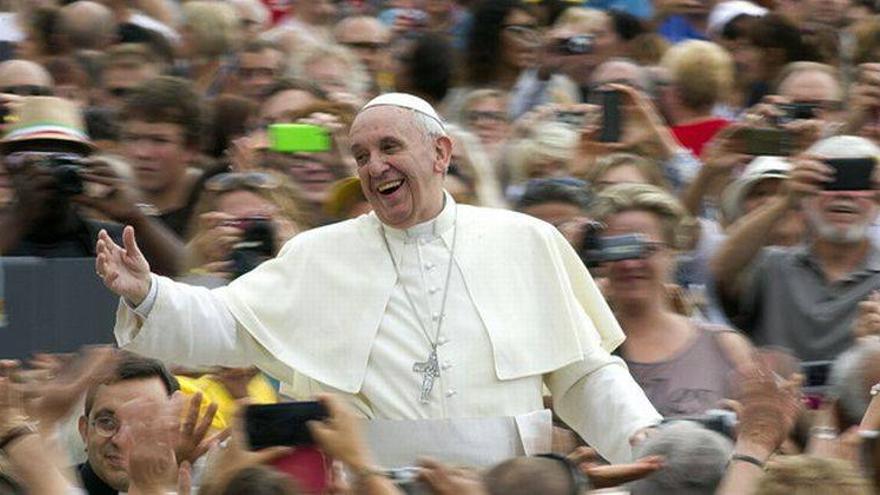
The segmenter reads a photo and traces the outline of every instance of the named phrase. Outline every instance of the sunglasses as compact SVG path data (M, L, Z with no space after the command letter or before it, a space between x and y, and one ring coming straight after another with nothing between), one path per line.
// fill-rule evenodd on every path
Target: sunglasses
M258 189L273 189L280 186L280 180L275 176L267 173L259 172L248 172L246 173L222 173L215 176L206 181L204 186L206 190L214 192L225 192L242 187L246 187Z
M32 85L13 85L11 86L5 86L0 89L0 93L12 94L20 96L51 96L54 94L52 89L46 86Z

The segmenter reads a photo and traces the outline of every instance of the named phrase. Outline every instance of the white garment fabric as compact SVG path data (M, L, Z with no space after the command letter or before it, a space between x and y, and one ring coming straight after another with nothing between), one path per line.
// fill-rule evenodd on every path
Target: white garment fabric
M558 329L567 320L543 317L554 326L543 327L534 341L505 314L483 302L487 297L475 277L491 287L497 272L474 266L471 252L476 248L503 255L499 245L477 243L470 223L477 209L456 205L448 195L446 207L435 220L404 231L379 227L378 236L385 232L402 274L398 282L382 237L371 239L388 266L373 274L366 260L351 259L341 277L361 272L368 274L335 298L339 304L321 307L323 292L313 274L302 289L320 297L301 306L300 312L310 305L314 314L300 321L313 326L297 336L277 335L298 332L295 316L281 312L283 323L269 336L253 329L262 323L236 307L234 283L232 294L187 286L154 276L155 301L147 300L137 311L149 318L138 317L121 304L116 329L120 346L165 360L192 365L215 364L239 366L255 364L285 383L283 392L301 399L326 390L343 395L368 418L396 419L457 418L518 415L542 409L542 386L545 380L553 394L555 407L560 416L609 459L618 463L630 459L629 436L660 419L621 361L604 350L596 327L605 326L605 342L610 349L619 344L616 322L603 321L598 309L589 310L596 326ZM427 404L418 402L423 377L412 370L414 363L426 360L431 347L417 318L421 318L433 341L441 306L454 229L459 231L438 355L442 370ZM541 318L516 306L537 305L522 293L502 308L533 323ZM374 331L365 330L350 308L342 307L342 300L367 301L379 308L360 308L362 321L376 320ZM262 297L290 300L277 277L267 279ZM292 252L302 265L314 265L308 254L288 244L280 258L288 262ZM530 273L526 259L511 259L501 265L505 272ZM356 223L379 223L371 214L343 227L350 245L357 236ZM345 318L336 337L321 329L340 314ZM501 211L497 214L516 223L527 221L521 215ZM531 288L531 297L541 298L554 291ZM510 297L503 287L496 287L493 299ZM567 311L558 302L546 301L555 313ZM403 290L405 284L418 313L414 313ZM528 240L513 235L506 241L524 243L528 250ZM545 234L556 230L543 223L541 229ZM364 350L365 360L361 371L358 356ZM582 311L576 319L591 322ZM361 243L351 249L366 250ZM376 292L379 301L368 301ZM386 291L383 277L390 277ZM530 229L538 221L529 218ZM359 281L370 294L363 294Z

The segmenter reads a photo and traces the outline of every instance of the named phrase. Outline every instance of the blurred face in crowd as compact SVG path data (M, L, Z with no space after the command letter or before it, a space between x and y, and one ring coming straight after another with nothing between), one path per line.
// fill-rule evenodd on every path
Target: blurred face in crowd
M803 217L800 212L792 211L787 214L785 218L775 224L768 238L768 245L785 246L794 245L802 241L805 231ZM783 180L778 178L767 178L756 183L748 190L743 199L742 210L744 216L764 205L778 194L781 190Z
M240 92L245 96L254 99L261 99L274 80L280 73L284 55L281 51L271 48L267 48L257 52L242 52L239 56L237 74Z
M137 399L162 403L168 400L168 394L160 378L145 378L128 380L98 387L89 415L80 417L79 422L79 431L87 450L88 462L96 474L106 483L117 491L127 491L129 486L128 465L127 461L131 446L131 441L127 431L126 419L120 416L120 411L127 404Z
M334 21L338 11L335 0L296 0L295 5L295 12L296 18L308 24L317 25L326 25Z
M337 180L341 178L344 168L343 164L337 162L336 156L331 152L309 153L286 153L270 152L273 167L285 173L301 188L304 198L313 203L320 204L324 202L329 191L329 187Z
M846 16L852 5L851 0L805 0L803 3L803 9L802 11L805 16L805 21L825 25L831 27L838 28L843 27L847 20Z
M663 227L660 217L651 212L640 210L631 210L615 214L606 220L607 228L603 235L614 236L632 234L641 234L650 244L647 256L643 258L611 262L604 265L609 283L609 295L614 302L637 302L655 298L664 291L664 285L670 277L674 264L674 254L663 234Z
M473 101L466 110L465 117L469 127L479 138L484 145L495 145L506 140L510 126L507 110L506 101L502 98L492 96Z
M347 93L349 90L347 82L350 70L349 66L336 58L329 57L311 61L303 68L305 78L315 83L324 91L329 94L342 93Z
M474 171L473 166L468 156L464 151L463 144L460 140L453 139L453 146L452 157L450 161L444 181L444 187L453 197L458 203L469 204L475 204L477 201L476 190L476 177L474 177Z
M536 156L530 163L526 164L526 174L529 179L563 177L569 175L568 164L566 160L550 156Z
M593 69L616 53L616 46L620 46L623 42L616 33L613 28L610 17L603 13L599 13L591 21L565 24L553 29L549 34L548 41L548 52L563 73L567 75L580 84L586 84ZM574 41L583 41L589 48L586 53L579 54L571 52L572 47L580 45Z
M132 165L138 187L143 191L153 194L161 193L183 184L193 153L187 144L183 127L177 124L148 122L137 120L124 121L121 139L121 152Z
M386 56L386 50L389 40L387 29L376 18L359 17L349 21L345 20L341 21L337 27L335 36L337 41L354 52L373 78L382 70L387 63Z
M520 71L528 69L536 65L540 40L539 26L535 18L523 10L512 10L505 20L501 35L501 60L502 64L513 70Z
M646 184L649 182L639 168L634 165L622 164L611 168L602 175L596 179L593 188L598 191L617 184L632 183Z
M832 243L848 244L860 242L866 238L868 229L877 217L878 207L876 196L876 191L837 192L825 191L804 201L804 211L808 224L818 237Z
M356 161L363 191L380 220L385 224L395 228L406 228L430 220L442 210L444 174L451 158L452 144L448 137L430 138L411 111L391 106L379 106L362 111L356 118L350 131L351 151Z
M782 81L779 87L779 94L794 102L816 105L816 114L820 119L830 122L841 121L845 116L842 105L843 92L838 82L830 75L824 72L816 70L805 70L791 74Z
M585 216L583 211L575 204L558 201L551 201L534 205L523 208L521 212L544 221L558 227L571 221Z
M121 108L124 100L131 90L146 81L154 78L160 75L158 68L152 64L140 63L129 64L109 67L105 69L102 75L103 91L103 106L117 110Z
M271 201L247 189L237 189L221 194L216 201L216 211L224 213L240 220L256 218L270 220L276 227L275 231L276 237L276 247L279 247L293 235L301 231L302 227L280 213L278 206ZM253 373L250 368L224 368L228 374L240 373L245 372L252 378Z

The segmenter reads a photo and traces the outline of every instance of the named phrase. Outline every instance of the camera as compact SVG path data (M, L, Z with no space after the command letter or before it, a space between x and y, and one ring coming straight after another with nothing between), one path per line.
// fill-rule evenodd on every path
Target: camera
M786 104L780 104L779 109L783 112L783 116L777 117L776 121L777 125L781 125L798 120L806 120L816 118L816 112L818 105L810 103L788 103Z
M597 222L591 222L586 225L579 254L585 265L589 268L593 268L607 262L620 261L631 259L643 259L650 254L651 244L646 237L640 234L629 234L614 236L603 236L604 225Z
M43 161L42 165L50 170L57 183L57 189L60 194L72 196L82 194L84 190L84 184L81 176L81 172L84 168L82 160L68 157L50 157Z
M558 49L561 53L569 55L580 55L592 53L594 45L594 37L591 35L580 35L558 40Z
M252 270L265 261L273 257L275 253L275 226L268 218L254 217L239 220L235 225L244 230L242 240L234 245L231 257L233 264L232 275L236 278Z

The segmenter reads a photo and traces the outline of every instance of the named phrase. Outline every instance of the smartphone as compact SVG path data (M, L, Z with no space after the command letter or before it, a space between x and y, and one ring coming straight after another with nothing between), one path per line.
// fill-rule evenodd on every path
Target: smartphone
M599 91L597 94L602 110L602 127L599 139L600 142L618 142L621 137L622 130L621 93L615 90L609 90L605 91Z
M873 189L872 184L872 177L876 162L874 158L867 157L865 158L831 159L822 160L828 165L834 169L834 181L825 184L825 190L834 191L861 191Z
M252 450L259 450L267 447L278 446L304 446L315 445L307 426L307 422L313 420L320 421L329 417L326 409L321 403L314 401L305 402L291 402L272 404L247 406L245 413L245 423L247 436Z
M758 156L789 156L792 151L792 138L789 132L783 129L775 128L744 128L737 132L734 138L739 140L742 152L749 155Z
M280 123L269 125L268 130L271 151L283 153L297 153L322 152L331 150L331 140L329 132L324 127L308 124Z
M803 388L815 390L823 388L827 385L831 369L832 361L810 361L801 363L801 370L804 377Z

